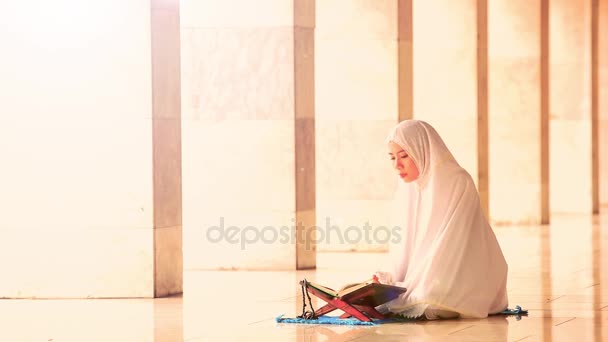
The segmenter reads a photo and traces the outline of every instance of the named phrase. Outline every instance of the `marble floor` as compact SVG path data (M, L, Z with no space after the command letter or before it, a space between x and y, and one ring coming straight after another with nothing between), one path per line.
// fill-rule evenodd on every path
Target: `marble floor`
M384 254L319 253L318 269L313 271L271 272L186 270L184 274L184 296L158 299L47 300L0 300L0 341L291 341L569 341L608 341L608 212L598 216L556 216L550 226L501 226L494 227L510 267L508 287L511 308L517 304L529 310L529 315L519 318L513 316L382 325L371 327L320 326L275 323L274 317L283 314L292 317L300 313L302 300L298 281L304 278L337 287L345 283L365 279L386 259ZM317 308L323 303L313 300L313 305Z

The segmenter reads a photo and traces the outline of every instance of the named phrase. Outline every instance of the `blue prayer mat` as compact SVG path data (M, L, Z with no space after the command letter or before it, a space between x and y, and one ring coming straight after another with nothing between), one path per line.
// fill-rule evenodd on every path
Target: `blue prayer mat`
M372 322L361 321L355 318L341 318L337 316L321 316L313 319L295 318L283 318L283 314L274 319L279 323L289 323L312 324L319 324L342 325L364 325L371 326L381 324L389 323L408 322L412 322L416 319L395 318L383 319L372 319Z
M321 316L313 319L297 318L285 318L281 315L275 318L277 323L289 323L312 324L342 325L364 325L371 326L389 323L398 323L413 322L418 319L412 319L397 317L382 319L374 319L370 322L361 321L355 318L340 318L337 316ZM515 315L519 318L523 315L527 315L528 311L523 309L518 304L515 309L507 309L495 315Z

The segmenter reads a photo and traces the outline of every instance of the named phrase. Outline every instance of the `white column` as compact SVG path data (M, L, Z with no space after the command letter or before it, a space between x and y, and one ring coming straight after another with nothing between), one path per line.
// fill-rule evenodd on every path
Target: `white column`
M314 114L314 0L206 0L182 0L182 49L183 143L184 251L186 268L222 269L282 269L311 268L315 266L314 221L315 217Z
M413 91L414 95L413 118L427 121L434 126L458 161L471 175L477 181L477 22L477 1L473 0L460 1L440 0L438 1L414 1L413 6Z
M592 162L591 135L591 85L590 0L552 0L550 4L550 104L551 111L550 128L550 200L552 213L592 213L592 175L591 168Z
M390 127L396 124L400 115L398 94L401 83L407 83L407 75L399 76L399 60L407 61L407 37L398 37L398 15L405 10L403 1L391 0L341 0L331 1L317 0L316 4L317 22L316 30L315 79L317 151L317 223L325 236L320 236L319 250L355 250L359 251L382 250L386 248L386 234L383 228L391 223L389 206L396 181L388 156L388 151L384 141Z
M518 0L488 1L488 73L489 95L489 168L490 215L493 223L539 223L541 219L541 149L542 145L541 122L541 1Z
M0 284L0 297L149 297L181 292L181 260L179 172L179 79L166 71L179 69L179 33L176 26L179 16L176 2L124 1L115 0L91 2L64 0L50 2L27 0L5 4L0 14L0 39L3 43L3 61L0 65L0 153L3 159L0 181L0 266L3 280Z

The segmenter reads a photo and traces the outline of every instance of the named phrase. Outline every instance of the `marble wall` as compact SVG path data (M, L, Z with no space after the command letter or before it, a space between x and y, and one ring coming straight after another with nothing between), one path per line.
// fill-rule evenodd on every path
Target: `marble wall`
M181 1L182 62L183 214L185 267L212 269L288 269L313 267L315 263L315 243L305 244L300 231L314 239L315 146L314 141L314 0L267 0L254 2L247 0L218 0L202 1Z
M413 9L413 117L427 121L434 126L456 159L471 175L477 183L477 153L477 8L475 0L457 1L441 0L439 1L414 1Z
M539 223L541 219L541 87L541 1L519 0L515 1L488 1L488 72L489 174L490 216L494 223Z
M318 250L355 250L359 251L380 250L385 249L384 235L374 234L381 227L390 225L390 216L388 208L396 180L388 156L388 151L384 141L390 127L396 123L398 118L398 0L336 0L332 1L316 1L315 57L316 141L317 150L316 161L317 173L316 182L317 223L324 235L318 246Z
M164 150L156 151L157 141L178 145L179 135L155 124L161 106L166 108L165 114L175 115L175 101L153 93L152 88L170 90L168 85L159 85L152 77L164 74L151 69L175 70L175 66L164 59L156 59L153 67L151 33L165 30L169 27L155 15L161 13L148 1L125 1L81 2L65 0L50 2L28 0L6 4L0 14L0 39L3 43L3 61L0 65L0 104L0 154L3 160L0 182L0 207L2 211L0 226L0 265L3 280L0 284L0 297L150 297L181 291L181 272L167 272L155 267L155 261L169 263L171 267L180 267L181 241L156 235L156 226L164 220L173 228L172 235L177 235L179 222L165 217L179 215L178 205L169 203L154 190L160 185L153 175L159 171L153 165L166 159ZM159 179L174 178L179 166L162 170L167 176ZM167 196L175 195L174 187L167 185ZM175 41L177 37L164 32L165 40ZM176 54L175 50L165 48L167 54Z
M0 283L0 297L149 297L181 292L183 269L287 269L315 267L315 251L349 250L378 251L386 248L380 228L392 226L390 205L397 180L389 162L384 139L390 127L405 118L425 119L435 126L461 164L478 182L488 166L489 213L493 223L536 223L548 218L549 202L552 213L591 212L592 175L591 56L591 0L522 1L302 0L152 0L91 2L26 0L5 5L0 15L0 39L4 45L0 74L0 154L4 159L0 180L0 268L8 281ZM598 175L600 203L608 204L607 115L606 104L606 2L600 1L598 51Z
M591 182L591 81L590 77L591 69L591 48L590 0L552 0L550 6L550 175L550 203L552 213L592 213Z

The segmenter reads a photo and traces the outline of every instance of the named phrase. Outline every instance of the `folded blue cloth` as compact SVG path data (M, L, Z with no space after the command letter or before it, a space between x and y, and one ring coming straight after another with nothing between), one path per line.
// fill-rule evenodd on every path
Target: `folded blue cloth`
M515 309L508 309L508 308L500 313L500 314L507 315L525 315L529 312L528 311L523 309L518 305L517 304Z

